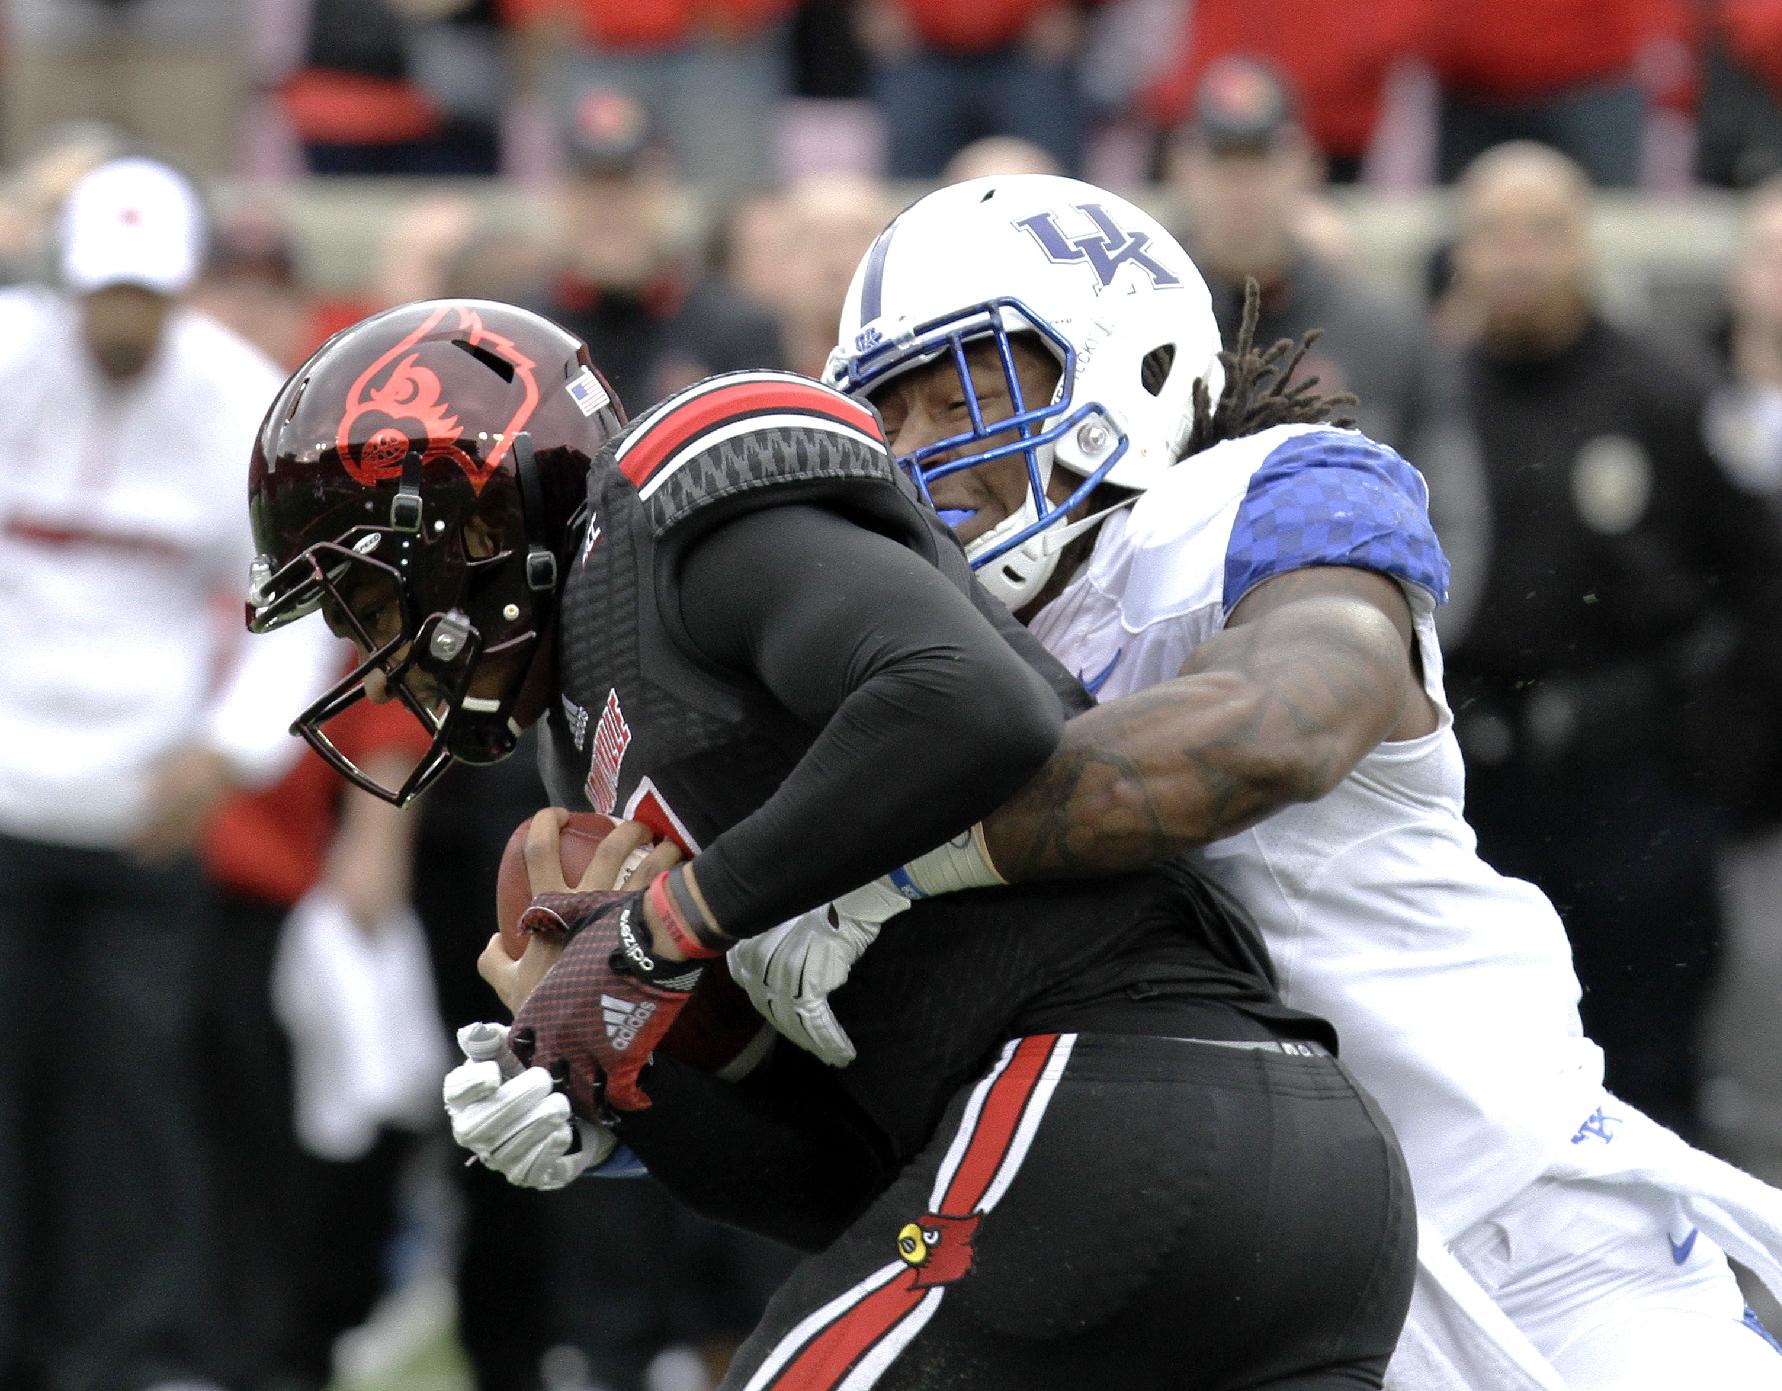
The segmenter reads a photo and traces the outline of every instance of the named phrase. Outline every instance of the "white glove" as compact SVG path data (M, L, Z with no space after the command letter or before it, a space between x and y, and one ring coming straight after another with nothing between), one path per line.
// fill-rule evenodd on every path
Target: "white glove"
M856 1049L829 1007L828 996L846 981L854 963L878 936L879 924L835 913L825 906L733 946L725 956L732 976L749 995L756 1009L786 1038L830 1065L840 1067L854 1061Z
M893 917L905 911L911 906L912 898L895 887L889 876L884 876L834 900L831 906L838 918L847 918L876 928Z
M508 1027L495 1024L472 1024L460 1030L457 1038L469 1059L446 1075L442 1092L454 1139L484 1164L518 1186L544 1190L562 1188L591 1166L606 1160L617 1144L611 1131L571 1115L568 1098L557 1089L549 1072L540 1066L522 1069L507 1044Z

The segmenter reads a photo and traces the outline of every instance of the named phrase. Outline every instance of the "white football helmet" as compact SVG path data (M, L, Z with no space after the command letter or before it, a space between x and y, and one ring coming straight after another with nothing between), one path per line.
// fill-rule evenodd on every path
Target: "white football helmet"
M1192 425L1193 383L1202 379L1215 403L1223 387L1219 334L1206 284L1184 249L1159 223L1127 200L1076 179L1032 174L984 177L942 188L913 203L880 234L855 272L824 379L844 391L869 399L898 374L950 354L971 407L973 427L900 459L930 503L929 483L941 476L1019 452L1027 459L1029 493L1023 507L967 547L980 579L1014 609L1029 601L1048 580L1064 543L1107 513L1069 524L1066 517L1102 482L1133 490L1149 488L1176 460ZM967 341L997 337L1014 413L1001 420L982 419L963 348ZM1007 341L1015 332L1027 334L1059 359L1061 382L1049 402L1029 404L1022 399ZM1082 478L1083 482L1055 506L1046 497L1055 462Z

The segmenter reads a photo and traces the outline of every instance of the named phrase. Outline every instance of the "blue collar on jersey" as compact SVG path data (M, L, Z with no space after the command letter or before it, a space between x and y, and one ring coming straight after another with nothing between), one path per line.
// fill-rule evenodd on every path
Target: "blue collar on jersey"
M1030 491L1038 510L1038 520L971 561L979 569L1061 520L1088 497L1126 453L1129 441L1122 430L1108 457L1067 498L1054 505L1047 500L1037 451L1063 438L1093 416L1098 416L1112 429L1119 429L1099 402L1073 403L1078 356L1070 341L1017 298L1006 296L983 301L928 321L889 340L870 327L856 337L855 352L845 358L840 389L864 400L893 376L950 354L970 416L971 428L899 457L896 462L913 478L924 501L934 507L930 485L942 477L1017 453L1024 455ZM1056 352L1063 364L1058 400L1028 409L1017 376L1011 345L1013 331L1007 328L1005 310L1017 315ZM986 338L994 340L1014 412L994 422L983 418L965 345ZM937 508L949 526L958 526L971 513Z

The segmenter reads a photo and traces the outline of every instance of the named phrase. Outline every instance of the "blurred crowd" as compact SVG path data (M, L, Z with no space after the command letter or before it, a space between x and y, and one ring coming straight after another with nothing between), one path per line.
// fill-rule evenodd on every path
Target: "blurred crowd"
M1464 7L1433 0L1384 0L1362 7L1326 0L1262 6L1234 0L7 0L4 37L7 151L15 160L57 124L96 116L132 129L206 174L538 175L561 160L560 129L589 91L620 89L642 104L670 135L685 175L728 196L822 167L902 179L933 179L957 149L987 134L1028 139L1067 171L1110 183L1154 173L1167 135L1185 116L1205 71L1226 53L1251 52L1276 62L1301 91L1305 124L1335 181L1451 182L1481 150L1509 138L1534 138L1566 150L1600 186L1675 186L1689 178L1744 188L1782 167L1782 0L1480 0Z
M1473 822L1492 864L1540 883L1565 914L1585 988L1583 1015L1619 1094L1774 1183L1782 1174L1782 463L1782 0L1570 0L1268 5L1161 0L7 0L4 39L7 165L0 194L0 427L12 465L0 479L0 1143L0 1385L25 1391L316 1391L333 1377L338 1342L393 1292L433 1283L456 1297L455 1329L479 1391L692 1391L709 1386L791 1257L683 1214L647 1182L592 1182L540 1196L454 1162L436 1095L455 1027L497 1009L472 967L491 927L495 866L508 832L545 799L526 753L494 769L456 770L406 815L347 788L283 730L349 657L308 623L251 644L238 630L248 551L239 505L255 421L279 379L335 328L386 305L433 295L499 297L541 310L579 334L632 412L707 373L762 365L821 371L852 269L911 185L997 172L1071 171L1134 188L1191 248L1231 335L1249 278L1260 284L1262 341L1322 328L1309 368L1358 399L1357 423L1420 467L1456 578L1444 634ZM1599 189L1741 188L1735 252L1660 321L1610 316L1593 228ZM1420 301L1375 281L1334 183L1451 185ZM293 212L332 175L463 176L379 195L375 250L352 277L322 276ZM360 764L414 757L406 714L372 709L352 733ZM1666 131L1696 157L1666 164Z

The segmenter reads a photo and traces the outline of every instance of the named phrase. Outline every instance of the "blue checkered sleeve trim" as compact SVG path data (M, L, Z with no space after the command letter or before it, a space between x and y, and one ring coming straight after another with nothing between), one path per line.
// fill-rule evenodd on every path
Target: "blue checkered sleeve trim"
M1350 432L1319 431L1296 436L1271 452L1254 475L1236 514L1226 553L1223 600L1227 613L1255 586L1276 575L1309 566L1336 565L1372 570L1424 588L1438 604L1446 602L1450 569L1427 516L1427 490L1421 477L1392 449Z

